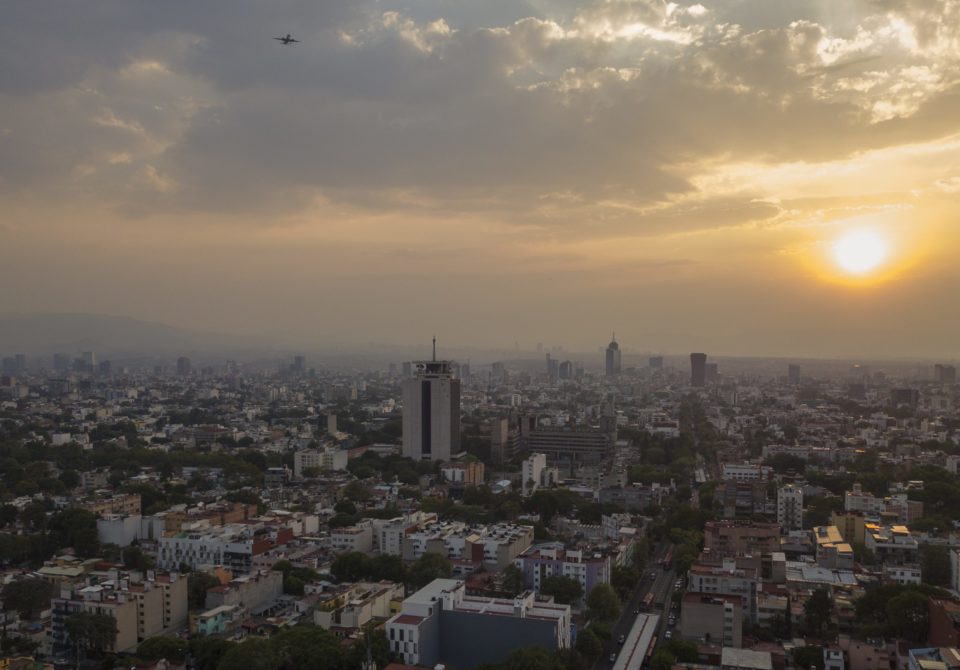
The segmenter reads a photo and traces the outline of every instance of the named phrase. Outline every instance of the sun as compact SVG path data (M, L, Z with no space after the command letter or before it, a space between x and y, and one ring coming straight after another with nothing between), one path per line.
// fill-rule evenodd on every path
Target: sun
M889 252L888 241L873 231L856 231L845 234L833 244L833 256L836 263L844 272L853 275L866 275L879 267L887 260Z

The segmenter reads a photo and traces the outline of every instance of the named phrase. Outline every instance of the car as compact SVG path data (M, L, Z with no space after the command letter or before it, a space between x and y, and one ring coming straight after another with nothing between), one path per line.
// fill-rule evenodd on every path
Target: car
M634 616L639 615L640 611L640 609L638 608L634 610Z
M618 639L618 644L622 645L625 641L625 635L623 635L621 634Z
M610 654L609 659L610 662L613 663L615 662L617 658L617 654L615 652Z
M666 640L670 640L672 637L672 632L671 630L667 630L664 636Z

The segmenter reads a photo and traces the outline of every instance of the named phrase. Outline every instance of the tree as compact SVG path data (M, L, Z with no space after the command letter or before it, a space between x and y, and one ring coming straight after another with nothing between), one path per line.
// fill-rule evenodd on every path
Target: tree
M809 634L815 636L822 636L830 626L833 612L833 602L829 594L826 589L817 589L810 597L805 604L804 623L804 630Z
M583 589L581 583L577 580L573 578L555 575L546 578L541 581L540 592L542 595L553 596L555 601L560 604L569 605L577 604L583 595Z
M188 575L188 606L191 610L205 607L206 595L207 590L215 586L221 585L219 579L215 576L209 573L199 572L193 572Z
M356 505L352 502L348 500L340 500L334 506L334 511L338 513L349 515L357 515L357 510Z
M798 647L793 650L793 657L795 667L805 670L815 667L819 670L823 670L825 664L823 656L823 647L810 645L802 647Z
M10 582L3 587L2 592L3 607L7 611L17 611L23 619L31 619L42 610L48 606L54 590L52 585L42 578L27 578Z
M655 651L651 658L650 665L650 670L670 670L677 662L677 658L672 652L665 648L660 648Z
M620 597L628 599L630 595L636 587L639 581L640 575L638 570L633 567L614 567L611 578L611 584L614 588Z
M699 654L696 643L690 641L677 638L673 638L664 645L664 648L674 655L678 662L685 663L696 663L699 658Z
M143 572L153 568L155 564L154 559L148 555L144 553L140 547L134 545L126 548L122 552L122 556L124 564L128 569L137 570Z
M362 668L369 652L377 668L386 668L391 662L403 660L390 650L390 643L383 628L379 628L371 621L364 629L363 635L349 649L345 666L349 668Z
M928 597L916 591L908 591L898 595L887 602L885 609L889 626L896 635L917 643L923 642L926 638L929 626L928 609Z
M216 670L277 670L280 666L280 659L271 641L260 638L251 638L227 649L216 666Z
M180 662L184 660L188 651L189 646L187 641L181 638L175 637L159 636L146 639L137 647L137 655L142 658L150 660L167 659L165 660Z
M449 578L452 573L452 565L448 558L440 554L431 552L426 552L416 561L411 566L408 572L408 579L413 586L418 589L439 578Z
M236 645L234 643L221 638L207 637L200 637L189 641L189 653L193 663L193 667L197 670L217 670L220 661L227 651Z
M308 670L337 670L345 665L345 650L335 635L324 629L312 626L299 626L283 631L271 639L276 655L284 667Z
M59 479L67 489L75 489L80 485L81 478L76 470L69 469L62 471L59 475Z
M580 653L592 663L600 657L603 651L603 643L597 635L589 628L585 628L578 633L575 648Z
M371 496L370 492L363 483L357 480L353 480L344 487L343 494L348 500L356 502L363 502L369 499Z
M587 600L588 613L590 618L602 621L615 621L620 613L621 607L621 603L616 593L610 585L606 584L598 584L589 594Z
M379 554L370 561L371 579L378 581L385 580L391 581L397 583L404 583L406 578L406 569L400 556L389 554Z
M85 652L101 653L109 649L115 644L117 632L116 622L114 618L107 615L84 612L79 612L68 617L65 621L65 628L70 641L74 644L76 648Z
M344 582L348 582L359 581L363 579L368 578L371 572L371 560L368 556L361 552L346 552L337 556L332 563L330 569L331 574L339 581ZM275 570L283 568L279 568L280 562L274 566Z
M516 565L510 564L502 572L502 580L503 590L513 596L517 595L524 590L524 576L522 571Z
M949 587L951 578L951 569L949 551L947 547L934 545L922 545L921 550L921 565L924 582L943 587Z

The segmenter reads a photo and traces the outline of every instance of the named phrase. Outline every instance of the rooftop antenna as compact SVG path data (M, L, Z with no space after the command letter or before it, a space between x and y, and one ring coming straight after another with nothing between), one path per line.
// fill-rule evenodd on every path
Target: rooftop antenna
M436 359L436 336L434 335L432 340L433 344L433 350L432 359L435 363Z

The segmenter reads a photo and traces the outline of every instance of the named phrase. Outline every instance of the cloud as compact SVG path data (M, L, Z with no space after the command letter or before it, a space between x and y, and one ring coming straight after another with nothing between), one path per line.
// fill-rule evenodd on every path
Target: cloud
M205 211L264 221L293 216L321 201L359 211L408 210L427 215L483 212L502 220L574 228L573 211L593 234L657 234L755 222L779 216L767 192L740 192L733 203L699 189L717 161L772 165L837 161L873 149L935 139L956 132L958 107L957 24L936 18L956 15L960 3L950 0L855 2L840 13L817 1L761 8L761 3L598 0L582 3L491 3L480 12L438 0L410 3L286 0L266 6L254 0L150 3L98 0L68 3L51 19L28 3L16 3L0 34L0 191L53 193L108 202L124 213L141 215ZM269 38L290 31L305 41L283 48ZM575 206L554 202L555 193L576 199Z

